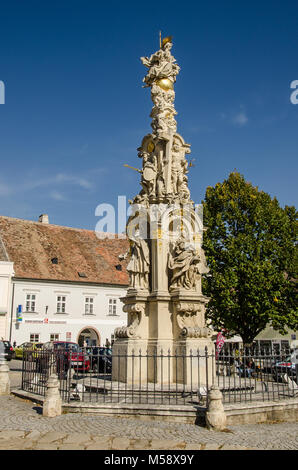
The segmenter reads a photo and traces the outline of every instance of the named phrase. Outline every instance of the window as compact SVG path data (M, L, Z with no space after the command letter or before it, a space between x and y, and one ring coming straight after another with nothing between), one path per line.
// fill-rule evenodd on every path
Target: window
M40 335L36 333L31 333L30 336L30 342L33 343L38 343L39 341L39 339Z
M59 341L59 334L58 334L52 333L54 334L50 334L50 341Z
M26 312L35 312L36 310L36 295L34 294L27 294L26 297Z
M109 299L109 315L117 315L117 299Z
M91 297L86 297L85 300L85 314L88 315L88 314L92 315L94 311L93 309L93 305L94 299Z
M64 296L57 296L57 313L65 313L66 311L66 297Z

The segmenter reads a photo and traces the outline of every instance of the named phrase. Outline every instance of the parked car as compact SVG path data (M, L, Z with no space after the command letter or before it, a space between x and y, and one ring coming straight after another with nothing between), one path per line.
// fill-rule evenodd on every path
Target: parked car
M74 368L75 372L88 372L90 369L90 360L88 355L82 350L78 344L73 342L53 341L44 344L44 349L55 351L56 355L60 362L63 362L63 369L67 371L70 367Z
M36 358L38 354L38 350L39 352L42 348L44 343L36 343L27 342L23 343L19 346L15 347L14 352L14 357L17 359L23 359L24 351L25 350L31 357Z
M54 351L60 350L73 351L75 352L79 350L81 348L80 347L77 343L65 341L51 341L44 343L44 345L43 346L45 350L56 350Z
M286 375L297 383L296 367L294 363L292 362L291 357L292 356L288 356L283 360L279 361L275 363L274 367L272 369L272 375L274 380L278 382L282 381L284 375Z
M33 343L32 350L32 356L33 358L37 358L44 345L43 343Z
M28 349L33 349L33 343L29 342L25 342L20 345L15 347L14 351L16 360L17 359L22 359L23 357L24 348L30 350Z
M91 366L92 371L96 373L111 373L112 369L112 349L103 347L90 347L85 350L89 354Z
M14 351L10 342L5 340L1 340L0 343L0 352L2 348L4 353L4 358L8 361L9 361L13 358L14 354Z

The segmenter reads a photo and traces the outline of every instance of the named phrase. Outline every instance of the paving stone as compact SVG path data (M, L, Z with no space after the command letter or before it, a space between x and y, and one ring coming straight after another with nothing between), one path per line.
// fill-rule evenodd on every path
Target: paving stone
M218 443L207 443L202 446L202 450L219 450L219 448L220 448L222 444Z
M202 444L195 444L190 443L186 444L184 451L185 450L201 450L202 448Z
M85 446L84 445L72 444L63 444L58 446L58 450L84 450L85 448Z
M92 440L91 444L97 444L97 443L101 445L107 445L107 446L111 444L113 438L109 436L93 436L92 434Z
M110 449L110 445L106 442L101 443L99 442L94 442L94 443L86 445L86 450L108 450Z
M163 450L182 449L185 447L185 443L183 442L178 442L180 443L170 440L165 440L159 439L161 440L155 440L155 439L151 441L151 445L150 449L155 450Z
M231 445L225 444L219 449L222 450L248 450L245 447L237 445Z
M92 443L92 439L90 434L87 434L83 432L82 433L78 433L70 434L64 439L63 440L63 445L66 444L75 444L82 445L86 443Z
M0 431L0 440L11 440L24 437L25 435L25 431L12 430L9 430L5 431Z
M111 448L111 441L112 439L107 436L92 436L93 439L92 442L86 444L86 448L89 450L107 450Z
M29 449L33 448L33 442L29 440L29 441L26 440L22 438L17 439L9 440L8 440L0 442L0 450L20 450Z
M33 450L58 450L58 443L57 445L53 444L45 443L37 443L33 448Z
M53 443L57 441L59 441L67 437L67 433L63 432L56 431L52 431L47 433L43 436L40 438L39 443L43 444L44 443Z
M110 442L112 438L111 436L105 434L99 435L94 435L93 433L89 435L91 436L91 437L94 442Z
M129 449L130 444L130 440L128 438L117 437L112 439L111 448L113 450L124 450Z
M181 450L185 449L186 443L184 442L176 442L174 447L173 448L173 449L177 449Z
M43 434L46 434L44 433L39 432L41 431L33 430L26 434L25 439L27 440L36 441L40 440Z
M139 450L145 450L150 448L150 440L146 439L134 439L136 440L131 440L130 445L132 449Z

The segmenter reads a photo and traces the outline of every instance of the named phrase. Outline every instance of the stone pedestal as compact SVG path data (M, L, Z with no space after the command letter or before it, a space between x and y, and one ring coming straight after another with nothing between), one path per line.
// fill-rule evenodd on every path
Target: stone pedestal
M208 410L206 414L206 425L208 429L214 429L212 430L222 431L226 428L227 420L222 401L222 394L217 386L212 386L208 396Z
M184 297L182 293L171 295L168 291L166 295L152 294L146 297L129 295L121 300L124 302L124 309L128 314L128 326L115 330L116 340L113 346L113 361L112 374L113 380L138 385L149 383L164 384L184 384L188 386L199 387L211 384L215 371L215 367L211 355L213 351L213 344L210 338L211 332L205 325L204 311L207 300L204 296L194 293Z
M212 353L212 348L213 344L208 340L190 340L175 341L175 349L178 358L174 378L176 382L189 386L199 388L203 386L208 388L213 382L215 368L214 359L211 355Z
M10 393L10 386L9 371L9 367L7 363L5 362L1 362L0 365L0 396L5 395L9 395Z
M59 382L56 374L52 374L48 379L47 388L43 405L43 416L49 417L53 417L58 416L62 414L62 402L59 390Z

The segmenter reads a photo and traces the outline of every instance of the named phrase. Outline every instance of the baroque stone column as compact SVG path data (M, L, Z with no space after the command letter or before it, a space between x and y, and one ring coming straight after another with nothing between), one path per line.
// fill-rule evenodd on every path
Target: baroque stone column
M177 131L174 84L180 69L171 53L172 45L172 38L165 38L160 45L160 49L149 57L142 57L141 61L148 69L144 79L145 87L150 87L153 106L150 116L152 131L144 137L138 150L138 156L142 162L141 177L141 190L131 203L132 214L127 223L127 233L130 243L130 249L120 259L130 258L127 268L130 276L130 285L126 295L122 300L128 316L127 326L114 331L116 339L113 348L113 379L129 383L134 381L135 376L140 383L144 383L148 380L155 383L176 383L189 384L195 381L201 385L206 384L207 368L210 381L213 366L202 359L196 361L195 356L199 353L203 358L206 346L212 354L211 332L205 321L205 307L208 300L201 292L201 275L208 272L204 254L201 247L203 231L202 221L190 196L188 185L188 175L190 163L186 156L190 153L190 146ZM132 364L131 356L139 355L138 366ZM140 350L149 356L146 361L141 359ZM162 354L168 357L162 362L155 357ZM189 356L191 359L178 359L178 356Z

